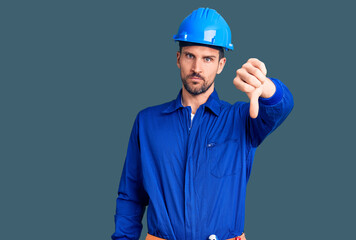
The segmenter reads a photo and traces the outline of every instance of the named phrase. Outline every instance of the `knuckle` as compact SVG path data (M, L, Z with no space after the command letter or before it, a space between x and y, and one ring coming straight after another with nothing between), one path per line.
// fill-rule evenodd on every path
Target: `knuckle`
M251 73L255 75L259 74L260 70L257 68L252 68L251 71Z
M249 74L247 78L248 78L248 80L251 84L255 82L256 80L256 79L253 75Z
M256 58L251 58L247 61L250 62L255 62L260 61Z
M266 69L266 65L262 62L260 62L262 68L263 67L265 69Z
M239 75L243 74L244 70L245 69L241 68L236 71L237 75Z
M239 77L235 77L233 81L234 84L240 84L241 80Z
M248 62L244 64L245 68L250 68L254 66L249 62Z
M257 67L259 68L263 67L263 63L259 61L260 62L256 62Z

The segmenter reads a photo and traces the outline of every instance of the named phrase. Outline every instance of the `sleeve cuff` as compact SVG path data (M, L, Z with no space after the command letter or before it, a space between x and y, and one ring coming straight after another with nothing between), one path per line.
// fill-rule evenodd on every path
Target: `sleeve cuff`
M282 87L279 83L279 80L274 78L269 78L275 85L276 89L275 93L269 98L263 98L261 97L259 98L259 102L265 105L274 105L280 101L282 101L281 100L283 96L283 91Z

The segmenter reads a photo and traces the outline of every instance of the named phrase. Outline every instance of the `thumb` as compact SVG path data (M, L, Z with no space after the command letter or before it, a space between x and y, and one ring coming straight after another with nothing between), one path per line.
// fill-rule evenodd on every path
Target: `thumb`
M258 95L256 94L252 94L250 101L250 117L253 118L257 118L259 109L258 100Z
M257 88L256 90L251 93L250 98L250 117L253 118L257 118L259 111L259 105L258 101L259 97L260 96L262 92L261 88Z

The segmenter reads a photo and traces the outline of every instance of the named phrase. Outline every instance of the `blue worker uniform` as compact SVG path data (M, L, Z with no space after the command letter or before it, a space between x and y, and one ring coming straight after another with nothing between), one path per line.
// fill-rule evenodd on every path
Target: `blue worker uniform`
M281 124L293 108L293 97L285 85L277 79L271 78L276 86L276 91L271 98L259 98L259 115L255 120L249 117L249 103L237 102L233 105L219 99L216 89L209 97L207 101L198 108L192 122L191 119L191 106L184 107L181 102L181 90L175 100L156 106L144 109L137 116L131 134L124 166L119 187L115 219L116 229L111 239L139 239L142 229L141 223L145 208L148 204L147 212L148 232L153 235L162 238L172 240L179 240L208 239L209 235L214 234L221 239L226 239L242 235L244 228L246 186L250 175L254 156L257 147L264 139L268 135Z

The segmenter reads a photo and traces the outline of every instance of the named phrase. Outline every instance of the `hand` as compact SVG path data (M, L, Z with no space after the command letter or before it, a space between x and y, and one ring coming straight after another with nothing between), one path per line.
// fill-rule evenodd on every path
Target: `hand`
M233 81L236 88L246 93L250 100L250 118L257 118L259 110L258 98L261 96L267 98L273 95L275 91L275 87L272 81L266 77L267 71L264 63L259 60L255 58L250 58L242 67L236 71L236 76Z

